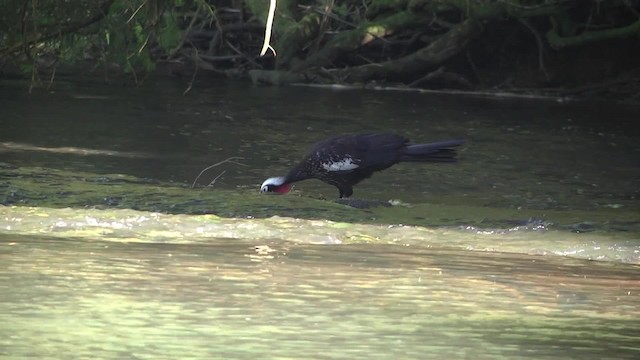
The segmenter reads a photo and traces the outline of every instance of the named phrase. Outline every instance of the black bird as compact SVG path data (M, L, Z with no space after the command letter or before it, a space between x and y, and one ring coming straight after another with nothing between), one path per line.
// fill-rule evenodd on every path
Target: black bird
M383 133L346 135L330 138L314 144L300 162L295 166L283 177L273 177L264 181L261 186L261 193L273 192L282 194L290 192L293 182L314 178L338 187L340 198L352 196L354 185L369 177L376 171L384 170L399 162L454 162L456 153L452 148L463 144L464 140L451 140L425 144L411 144L407 138L398 135Z

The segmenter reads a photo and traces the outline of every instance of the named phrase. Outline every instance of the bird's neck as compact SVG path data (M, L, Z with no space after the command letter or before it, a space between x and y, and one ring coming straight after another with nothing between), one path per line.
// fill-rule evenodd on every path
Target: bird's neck
M288 174L285 177L287 183L290 183L304 180L308 179L312 177L312 175L309 170L305 164L298 164L290 170Z

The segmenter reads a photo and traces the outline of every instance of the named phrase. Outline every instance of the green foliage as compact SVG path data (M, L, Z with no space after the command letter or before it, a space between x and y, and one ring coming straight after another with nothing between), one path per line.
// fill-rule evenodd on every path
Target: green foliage
M157 38L158 44L167 52L171 51L177 46L178 46L182 38L182 33L176 21L175 17L171 13L167 13L163 18L163 23L158 33Z
M71 34L61 38L58 43L59 54L59 58L61 62L69 64L73 63L83 58L86 50L91 44L87 37L75 34Z
M20 65L20 69L23 74L30 74L32 73L34 69L34 65L31 63L24 63Z
M332 9L335 14L342 18L346 18L350 14L351 8L350 10L350 5L346 3L342 3L340 4L336 4Z
M34 60L44 56L55 59L51 64L72 63L80 59L91 59L99 61L109 68L116 65L126 72L132 73L138 81L137 73L153 70L155 65L152 49L157 46L166 53L180 45L182 31L173 12L165 9L180 8L186 13L196 6L193 0L73 0L66 1L50 0L0 0L0 60L12 59L26 76L32 74L36 63Z
M104 37L106 46L102 47L102 60L106 66L113 64L117 64L127 73L133 73L135 77L137 71L149 71L154 68L153 63L150 57L148 45L150 35L145 27L148 14L143 11L139 11L143 5L141 1L132 1L116 0L110 8L105 23Z

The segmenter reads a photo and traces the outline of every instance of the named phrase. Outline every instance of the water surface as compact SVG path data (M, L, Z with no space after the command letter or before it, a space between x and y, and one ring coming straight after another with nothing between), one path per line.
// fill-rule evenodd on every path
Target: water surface
M0 355L4 358L98 358L111 359L212 358L537 359L552 358L635 359L640 357L640 204L640 151L636 108L610 104L496 100L398 92L256 87L241 83L206 84L183 96L184 85L160 80L134 89L58 82L52 91L27 95L22 84L4 83L0 90L0 326ZM456 165L400 164L355 187L355 198L390 203L394 206L358 209L333 202L337 189L315 181L301 182L290 196L260 196L258 186L266 177L284 174L310 143L331 135L366 131L394 131L421 142L463 137L468 140ZM203 175L195 190L189 187L202 168L231 157L243 157L236 163L224 163Z
M130 243L11 237L3 236L0 245L0 286L2 290L0 352L9 358L35 357L57 359L80 358L310 358L329 359L450 358L503 359L578 358L637 358L640 320L638 268L611 263L553 257L398 246L367 245L319 246L277 242L257 242L219 239L205 243Z

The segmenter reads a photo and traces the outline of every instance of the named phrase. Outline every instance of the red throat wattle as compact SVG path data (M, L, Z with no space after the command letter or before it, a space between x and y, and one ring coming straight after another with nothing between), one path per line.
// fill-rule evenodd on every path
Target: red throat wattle
M291 183L286 183L282 185L275 188L274 192L278 193L279 194L285 194L291 191L292 185Z

